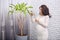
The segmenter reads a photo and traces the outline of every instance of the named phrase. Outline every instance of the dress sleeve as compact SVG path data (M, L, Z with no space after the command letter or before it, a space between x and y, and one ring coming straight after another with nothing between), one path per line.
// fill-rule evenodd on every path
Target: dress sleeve
M38 24L45 28L48 26L49 17L44 17L44 18L40 20L40 18Z

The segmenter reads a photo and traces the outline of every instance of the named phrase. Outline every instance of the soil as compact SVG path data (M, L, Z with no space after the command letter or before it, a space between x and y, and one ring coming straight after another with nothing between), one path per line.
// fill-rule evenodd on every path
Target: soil
M26 36L28 34L24 34L21 36ZM20 34L16 34L20 36L22 35Z

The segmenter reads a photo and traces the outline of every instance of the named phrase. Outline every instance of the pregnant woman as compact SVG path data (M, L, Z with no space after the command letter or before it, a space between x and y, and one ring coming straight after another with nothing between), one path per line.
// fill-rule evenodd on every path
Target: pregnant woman
M31 18L33 22L36 23L36 26L35 27L36 27L36 30L35 30L37 34L36 40L48 40L48 30L47 29L49 18L51 18L50 14L49 14L49 10L48 7L46 5L42 5L39 7L39 16L37 16L36 18L32 18L33 15L33 13L29 15L31 15ZM37 31L36 30L37 30Z

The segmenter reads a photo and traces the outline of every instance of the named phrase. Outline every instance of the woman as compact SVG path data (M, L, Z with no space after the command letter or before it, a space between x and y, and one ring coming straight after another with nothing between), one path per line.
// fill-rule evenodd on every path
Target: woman
M37 38L36 36L37 40L48 40L48 32L47 28L49 19L51 16L50 16L48 7L45 5L41 5L39 8L39 16L35 17L37 18L32 18L32 21L36 23L37 23L36 26L37 33L36 31L37 34ZM30 13L31 17L33 16L32 12L31 15Z

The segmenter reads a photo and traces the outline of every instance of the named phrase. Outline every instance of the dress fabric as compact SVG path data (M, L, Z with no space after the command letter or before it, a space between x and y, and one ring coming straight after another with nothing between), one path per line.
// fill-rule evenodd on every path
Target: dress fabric
M47 25L48 27L49 16L39 16L35 18L32 18L34 24L35 22L36 24L34 25L37 25L32 28L36 27L35 28L35 29L31 31L33 31L36 33L33 33L33 37L31 38L36 38L32 40L48 40L48 32ZM36 22L35 21L35 19L39 20L39 24ZM42 25L41 26L41 24L42 24ZM45 26L42 26L43 25Z

